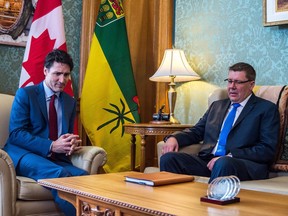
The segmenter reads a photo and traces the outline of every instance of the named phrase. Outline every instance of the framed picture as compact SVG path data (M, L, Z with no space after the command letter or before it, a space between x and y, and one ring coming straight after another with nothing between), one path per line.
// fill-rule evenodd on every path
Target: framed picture
M33 9L32 0L0 0L0 44L12 45L21 46L25 46L27 39L28 32L24 31L32 14Z
M283 25L288 24L288 0L263 0L263 22L264 26L268 26Z

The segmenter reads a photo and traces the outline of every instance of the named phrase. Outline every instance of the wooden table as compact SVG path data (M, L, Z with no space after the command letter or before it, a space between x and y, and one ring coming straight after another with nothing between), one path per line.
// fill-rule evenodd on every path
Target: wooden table
M60 197L72 203L77 208L77 216L108 215L122 216L131 215L161 215L166 216L173 215L186 216L191 215L204 216L208 215L219 216L227 215L228 216L245 216L249 215L258 216L269 216L273 215L282 216L287 215L288 209L288 196L283 195L246 190L242 189L238 195L240 202L223 206L199 201L201 197L205 195L208 185L203 183L193 182L155 187L152 187L125 182L123 177L129 173L112 173L108 174L102 174L86 176L39 180L39 184L46 187L57 189L59 193Z
M176 124L156 124L141 123L137 124L124 124L125 133L130 134L131 134L131 170L137 170L135 169L136 147L136 135L140 135L141 139L141 145L140 166L140 171L143 172L145 168L145 156L146 138L147 136L152 135L156 136L157 135L165 135L163 136L169 135L176 131L180 131L186 128L188 128L192 127L192 125Z

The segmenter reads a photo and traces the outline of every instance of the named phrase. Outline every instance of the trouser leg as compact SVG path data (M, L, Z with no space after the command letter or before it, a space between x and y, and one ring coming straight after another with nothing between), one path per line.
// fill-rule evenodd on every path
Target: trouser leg
M65 162L53 162L47 159L35 154L29 153L31 154L24 155L19 162L16 168L16 172L18 176L19 175L31 178L37 181L38 179L55 178L74 176L85 175L87 174L87 172L72 165L72 164ZM58 194L57 190L52 189L51 191L55 201L58 205L62 212L67 216L72 216L76 215L76 211L74 206L70 203L60 198Z
M215 163L211 173L211 177L210 178L209 183L214 179L218 177L225 176L234 175L238 177L241 181L246 180L251 180L251 178L248 172L245 164L242 160L231 157L223 156L225 157L220 157Z
M191 155L184 153L174 152L170 152L161 156L160 161L160 170L162 171L166 171L175 173L193 175L204 176L209 177L211 173L209 169L207 167L207 162L206 162L198 157L193 155Z

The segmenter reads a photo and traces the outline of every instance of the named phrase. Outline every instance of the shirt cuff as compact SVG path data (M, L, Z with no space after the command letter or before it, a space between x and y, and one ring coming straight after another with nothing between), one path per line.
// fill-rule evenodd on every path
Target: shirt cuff
M166 135L168 136L164 137L163 141L166 143L167 140L171 137L173 137L173 135Z
M53 142L52 140L50 147L49 152L47 156L47 157L51 157L52 153L52 148Z
M232 157L234 156L230 153L232 152L228 153L226 156Z

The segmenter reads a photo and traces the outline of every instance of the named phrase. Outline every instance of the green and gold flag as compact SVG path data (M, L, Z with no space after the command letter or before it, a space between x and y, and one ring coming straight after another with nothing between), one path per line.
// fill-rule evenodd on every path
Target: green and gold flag
M106 150L108 155L107 163L104 167L106 172L115 172L130 170L130 143L131 135L125 134L123 124L128 123L140 123L139 111L139 102L132 70L127 34L123 8L121 0L101 0L100 6L95 28L85 77L82 91L80 107L80 112L82 123L89 138L92 144L96 146L100 146Z

